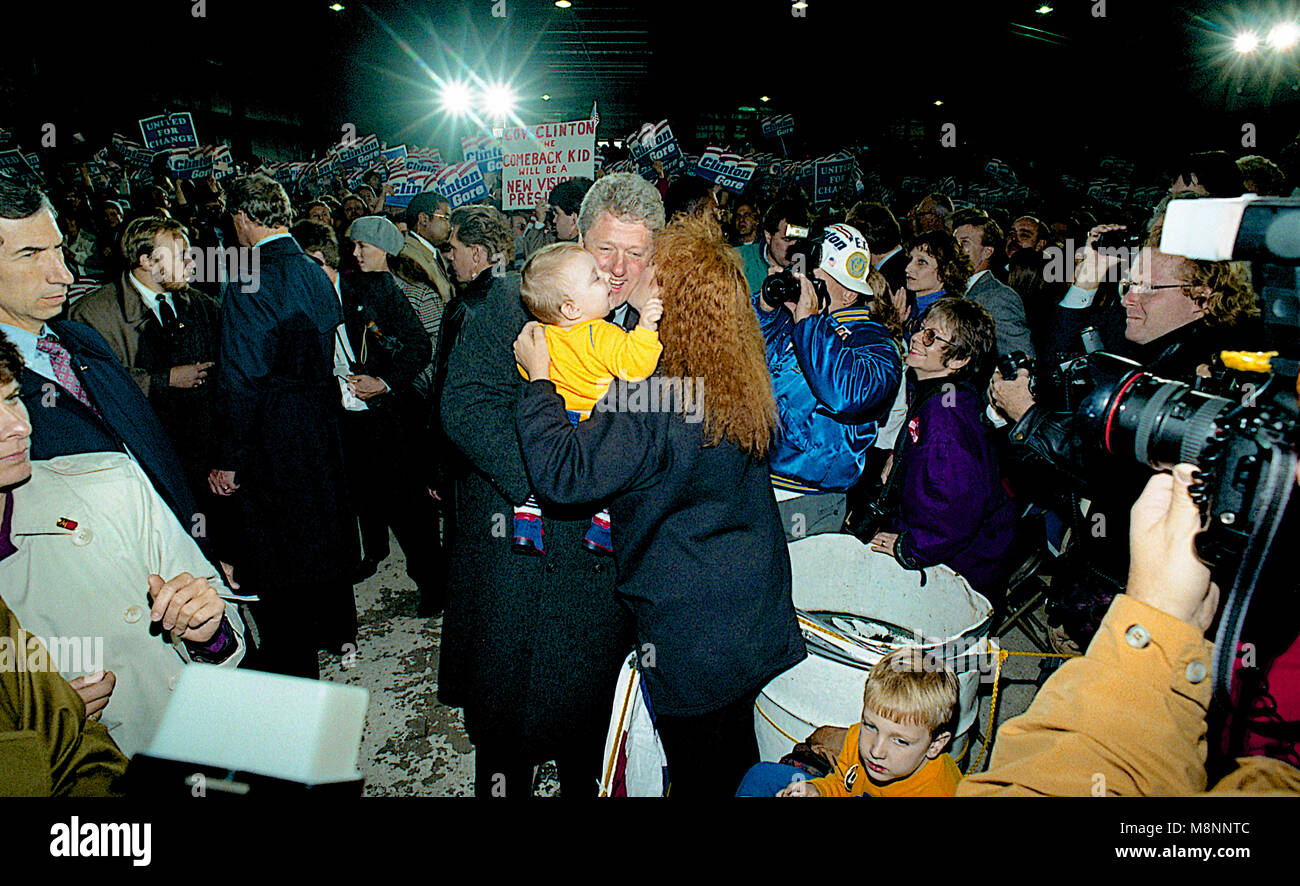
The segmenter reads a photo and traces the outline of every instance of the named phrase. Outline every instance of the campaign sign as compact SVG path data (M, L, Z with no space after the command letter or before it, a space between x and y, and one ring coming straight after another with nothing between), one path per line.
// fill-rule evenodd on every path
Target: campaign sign
M503 210L528 209L548 201L550 192L559 183L577 177L594 178L595 140L596 124L590 119L576 121L541 124L525 128L517 127L504 129L501 138L503 183Z
M182 180L191 180L204 178L212 173L212 158L210 154L200 149L186 148L172 148L167 153L167 169L174 178Z
M698 160L694 174L737 194L742 193L752 179L758 164L751 160L742 160L738 154L727 152L714 146L709 146Z
M476 161L470 160L444 167L440 172L436 173L433 180L439 193L446 197L452 209L488 197L488 189Z
M475 160L483 175L502 172L503 160L503 149L500 141L492 136L465 136L461 138L463 161Z
M234 163L232 153L228 143L207 148L211 155L213 177L218 180L226 178L234 174Z
M179 112L141 119L139 123L145 147L156 152L181 147L198 148L199 145L192 116L189 112Z
M762 119L761 128L763 136L771 138L792 134L794 130L794 120L792 114L785 114L772 116Z
M20 177L37 178L36 172L29 163L27 158L17 149L0 151L0 175L12 177Z
M142 147L120 135L115 133L112 137L111 142L114 152L122 159L125 166L135 169L147 169L151 162L156 152Z
M657 124L644 124L641 129L628 143L632 157L642 169L653 168L652 163L657 160L663 163L665 173L672 175L683 172L687 164L676 138L666 118Z
M840 154L825 158L818 159L814 166L814 180L813 199L815 204L830 202L840 190L852 177L854 162L852 157L844 154Z
M342 142L335 147L341 169L345 171L359 169L364 171L380 162L382 149L377 137L372 134L359 139Z
M403 165L407 154L407 149L405 145L400 145L393 148L386 148L381 151L381 156L385 162L391 168L395 162L399 165Z
M391 182L392 190L386 195L385 202L387 206L406 207L413 197L429 189L436 176L434 172L413 171L407 170L403 179Z

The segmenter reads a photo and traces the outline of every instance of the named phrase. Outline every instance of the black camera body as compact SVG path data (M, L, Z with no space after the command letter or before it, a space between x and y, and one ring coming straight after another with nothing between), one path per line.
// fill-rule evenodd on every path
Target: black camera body
M801 294L800 284L793 272L798 271L808 278L818 299L818 310L823 311L830 301L830 295L825 282L813 275L813 270L820 265L822 243L820 237L799 240L790 246L788 254L790 261L789 267L764 279L760 291L760 296L767 305L775 309L786 303L794 304L799 301Z
M1103 232L1099 234L1093 245L1096 250L1106 249L1115 250L1140 248L1144 242L1144 237L1141 233L1128 229L1120 229Z
M1254 523L1253 505L1262 471L1277 450L1297 447L1300 412L1294 393L1295 377L1273 376L1259 388L1247 387L1240 399L1200 391L1184 383L1158 377L1131 360L1101 352L1089 355L1088 374L1093 385L1075 414L1076 430L1106 453L1138 461L1162 471L1181 463L1195 464L1201 472L1192 492L1210 523L1197 539L1198 551L1208 562L1225 562L1242 554Z
M1026 369L1032 379L1035 369L1035 362L1025 352L1018 350L999 357L995 367L1006 381L1016 379L1019 369Z

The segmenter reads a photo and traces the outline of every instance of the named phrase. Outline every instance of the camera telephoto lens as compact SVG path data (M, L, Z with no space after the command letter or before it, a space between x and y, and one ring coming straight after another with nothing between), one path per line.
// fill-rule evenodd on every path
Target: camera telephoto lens
M1095 386L1082 405L1078 413L1093 438L1105 452L1135 459L1156 469L1168 469L1181 462L1200 466L1207 445L1214 440L1220 419L1236 405L1233 401L1197 391L1185 384L1164 379L1143 370L1139 364L1107 354L1097 354L1092 368Z

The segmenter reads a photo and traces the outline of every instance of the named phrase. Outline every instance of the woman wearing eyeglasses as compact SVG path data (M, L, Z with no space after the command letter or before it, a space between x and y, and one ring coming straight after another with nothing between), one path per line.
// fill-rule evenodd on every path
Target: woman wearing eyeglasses
M996 353L995 322L984 307L961 297L948 297L932 303L911 339L905 362L910 371L909 413L897 441L887 487L885 507L897 507L895 530L878 532L870 543L873 550L894 556L904 568L919 569L943 563L965 577L975 590L987 596L998 596L1006 576L1013 539L1014 510L1003 488L995 447L980 417L984 409L983 386Z

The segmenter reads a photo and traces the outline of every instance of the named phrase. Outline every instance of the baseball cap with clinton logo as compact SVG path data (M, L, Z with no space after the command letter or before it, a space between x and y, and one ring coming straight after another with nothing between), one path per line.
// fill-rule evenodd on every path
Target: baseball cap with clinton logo
M822 244L820 267L840 284L853 291L866 294L874 294L866 281L871 270L869 244L858 230L846 224L835 224L826 227Z

